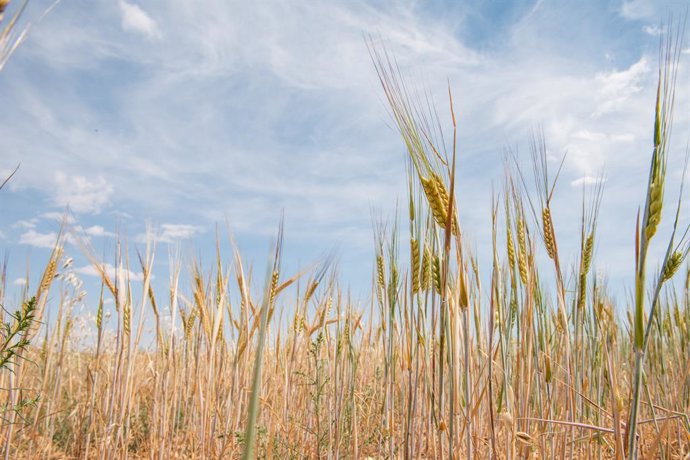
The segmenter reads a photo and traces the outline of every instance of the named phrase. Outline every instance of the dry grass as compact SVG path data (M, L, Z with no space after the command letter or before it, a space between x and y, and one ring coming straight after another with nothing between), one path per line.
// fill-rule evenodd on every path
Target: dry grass
M666 260L652 289L652 310L644 307L646 245L657 230L663 201L666 131L670 125L674 59L664 61L648 200L638 238L637 295L635 305L613 305L603 279L592 273L601 186L592 187L582 198L580 253L571 273L563 268L551 206L558 179L548 168L544 138L534 136L531 176L509 161L503 193L492 200L493 251L487 284L481 282L478 260L464 242L455 199L455 136L446 152L434 110L408 94L394 63L382 51L372 48L373 59L397 126L409 153L409 236L395 226L376 226L371 305L359 309L338 282L336 270L328 260L310 272L286 275L281 269L281 231L264 278L257 282L236 248L227 260L219 248L214 264L170 262L169 290L156 292L151 283L155 248L149 244L138 258L143 281L128 280L127 254L119 243L114 257L115 277L85 248L103 280L95 321L85 322L72 311L81 294L58 240L35 295L37 318L42 318L50 298L57 316L40 330L25 331L37 346L0 372L0 401L5 403L0 433L4 458L281 458L625 458L686 458L690 449L690 269L681 270L688 253L688 235L671 236ZM93 327L94 344L87 347L72 344L78 323ZM154 345L146 350L140 344L148 326L155 335ZM542 277L554 276L554 291L543 288ZM536 262L540 250L549 256L545 267ZM667 282L682 274L678 289Z
M3 423L2 438L9 458L239 458L244 450L256 359L262 363L255 429L257 455L261 458L442 458L467 458L470 447L476 458L621 458L633 375L632 324L618 318L601 282L593 279L591 290L567 289L565 318L556 299L536 282L523 283L497 243L489 293L483 294L470 254L462 283L457 265L449 264L445 301L430 282L412 290L411 274L398 265L390 233L382 239L384 279L373 312L355 309L328 266L302 276L299 288L283 275L267 275L268 291L250 296L248 270L237 253L231 267L194 268L187 284L180 277L181 267L173 263L170 292L147 291L148 276L136 285L119 276L109 281L117 290L102 296L119 300L98 307L100 321L87 323L96 330L94 347L69 346L78 320L70 309L75 290L67 281L52 287L50 298L61 299L59 317L44 334L45 341L2 377L1 388L23 388L13 396L21 400L40 395L38 402L21 408L13 424ZM683 292L669 291L659 305L658 330L652 333L647 354L638 427L640 455L680 459L690 448L688 355L690 351L688 285ZM419 194L414 218L424 220L424 231L417 235L434 255L441 253L437 224L423 212ZM154 321L155 347L144 351L138 344L148 321ZM153 305L173 307L176 332L153 311ZM270 314L264 352L257 352L262 312ZM528 280L538 280L541 272L528 252ZM534 228L524 222L528 251L537 251L531 236ZM151 267L153 250L141 258L145 266ZM70 268L59 270L65 279ZM137 299L132 292L146 292Z

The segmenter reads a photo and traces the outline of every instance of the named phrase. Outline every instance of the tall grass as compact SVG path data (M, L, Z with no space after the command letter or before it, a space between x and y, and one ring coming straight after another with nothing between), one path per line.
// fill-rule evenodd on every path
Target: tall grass
M486 276L463 234L457 209L475 204L457 200L455 117L451 92L447 111L453 135L446 144L436 108L407 89L392 57L372 45L371 54L396 125L408 153L408 193L405 218L375 223L371 302L363 307L350 297L330 259L303 273L281 272L282 230L263 279L256 279L234 244L228 258L219 246L210 266L172 256L167 291L155 291L152 281L156 249L151 243L137 256L141 281L131 280L127 244L120 242L111 258L114 272L87 247L83 248L101 277L101 291L92 322L93 345L73 345L80 317L72 310L83 294L58 239L36 291L26 288L20 305L32 304L32 315L42 319L50 299L57 316L37 329L28 327L24 338L36 344L0 375L0 403L18 409L0 421L0 433L6 458L424 458L684 458L690 451L690 267L682 267L689 251L688 232L677 227L683 206L679 200L664 262L651 288L646 281L646 258L661 217L679 41L663 46L647 202L637 230L635 302L631 305L613 303L603 275L593 272L602 185L596 184L582 193L580 220L569 224L580 231L580 243L573 267L565 265L558 233L570 223L554 219L552 204L558 197L558 174L546 158L546 139L535 133L531 143L531 174L509 155L504 185L491 199L491 264ZM152 346L142 346L145 330L151 326ZM41 397L36 404L20 404L29 394ZM545 286L546 277L556 280L553 291ZM678 286L669 282L683 275Z

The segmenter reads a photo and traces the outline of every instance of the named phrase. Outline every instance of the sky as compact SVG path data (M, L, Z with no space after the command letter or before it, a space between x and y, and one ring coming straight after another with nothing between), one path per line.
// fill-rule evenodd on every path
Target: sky
M88 241L105 262L112 263L116 239L121 237L133 248L143 248L148 227L157 237L159 255L154 270L158 279L168 279L168 253L210 261L217 234L227 248L230 231L247 258L262 268L282 214L285 220L285 265L294 270L334 253L345 285L364 300L368 292L374 250L372 215L392 219L398 202L405 202L405 148L394 129L364 40L367 36L394 55L409 86L431 94L445 128L450 126L447 91L450 85L458 118L458 195L461 223L469 243L485 266L490 260L490 207L492 191L501 188L506 150L513 149L528 170L530 132L544 132L553 168L568 152L553 203L559 245L567 264L575 263L582 186L604 178L605 188L595 259L596 269L606 273L613 291L624 297L632 285L635 215L643 203L650 156L659 41L670 13L682 17L687 7L684 1L451 1L311 0L247 2L220 0L32 1L22 18L29 34L0 73L0 173L5 177L20 163L19 171L0 193L0 247L9 259L8 289L21 290L27 274L34 289L68 206L70 229ZM668 196L675 200L690 132L690 49L686 38L677 87L677 107L669 171ZM99 285L94 271L69 237L65 249L74 260L73 270L89 291L85 308L89 309ZM650 259L657 261L663 245L657 244Z

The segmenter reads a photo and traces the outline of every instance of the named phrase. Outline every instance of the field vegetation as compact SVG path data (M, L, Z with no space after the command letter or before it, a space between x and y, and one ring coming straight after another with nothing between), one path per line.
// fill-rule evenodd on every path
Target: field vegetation
M152 283L156 247L152 241L130 261L125 240L118 244L111 260L100 260L85 242L82 248L102 277L94 322L81 321L74 307L84 296L63 249L69 228L63 228L37 285L26 287L18 304L9 304L3 271L0 302L0 445L5 458L113 459L118 458L357 458L687 458L690 449L690 270L685 262L690 248L690 233L679 225L679 214L689 211L680 191L665 189L676 75L682 34L669 34L661 46L656 107L650 107L650 169L645 202L640 204L637 228L620 230L635 235L635 283L630 303L614 304L603 274L594 272L600 204L604 193L601 183L590 186L579 199L579 250L574 267L566 265L559 246L559 228L567 223L553 222L551 204L558 197L560 164L547 158L546 139L537 132L531 136L529 169L513 155L507 155L504 181L491 202L493 253L479 258L464 237L458 209L472 204L457 200L456 166L463 159L457 154L453 94L448 92L448 111L433 106L407 89L393 58L370 43L372 61L407 154L409 188L401 216L373 226L371 303L363 309L351 299L331 258L295 274L282 270L282 228L278 232L264 275L245 261L235 244L228 255L219 248L213 264L171 259L169 273L154 274L167 281L165 290L157 291ZM93 328L93 344L73 345L83 323ZM667 248L663 261L646 260L651 243ZM144 330L153 322L154 346L143 347ZM669 235L657 232L661 218L675 222ZM443 134L438 113L447 113L453 128ZM129 269L141 270L142 280L131 279ZM0 51L12 46L1 34Z

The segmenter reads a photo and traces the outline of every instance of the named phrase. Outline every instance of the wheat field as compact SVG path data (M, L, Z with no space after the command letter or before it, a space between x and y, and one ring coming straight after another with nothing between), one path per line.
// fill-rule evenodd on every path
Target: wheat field
M152 240L131 260L124 240L106 261L83 241L81 248L101 277L100 302L90 306L96 317L82 318L74 306L83 296L63 249L71 228L63 226L37 286L27 286L16 305L6 293L6 264L2 272L0 350L0 447L5 459L134 459L271 458L275 459L462 458L576 458L581 459L690 458L690 268L686 262L690 246L690 233L677 222L689 208L681 193L664 189L681 36L671 34L662 44L656 106L649 109L654 134L649 146L649 178L636 229L623 230L635 235L635 284L629 303L614 302L603 274L594 272L600 204L605 191L600 183L588 187L581 200L580 243L575 266L558 246L561 223L552 221L551 200L558 192L558 165L546 160L546 139L538 132L531 136L529 170L508 154L503 182L491 200L492 254L479 257L465 238L458 210L471 205L457 198L455 176L458 161L455 130L444 133L449 145L439 141L437 113L447 114L454 128L453 95L449 90L446 107L432 108L409 92L392 56L369 41L369 48L392 119L407 152L408 190L398 219L375 222L372 243L370 299L366 307L353 300L332 259L327 258L294 274L282 269L282 228L278 228L268 264L255 270L234 244L228 254L219 249L213 264L172 258L167 272L154 272L154 260L162 257ZM651 241L668 248L662 261L646 261ZM0 67L17 44L2 34ZM661 218L674 222L671 233L657 232ZM152 277L168 281L165 289L155 290ZM153 330L152 346L142 346L148 328ZM130 269L142 270L142 279L129 278ZM92 339L80 344L74 338L87 333Z

